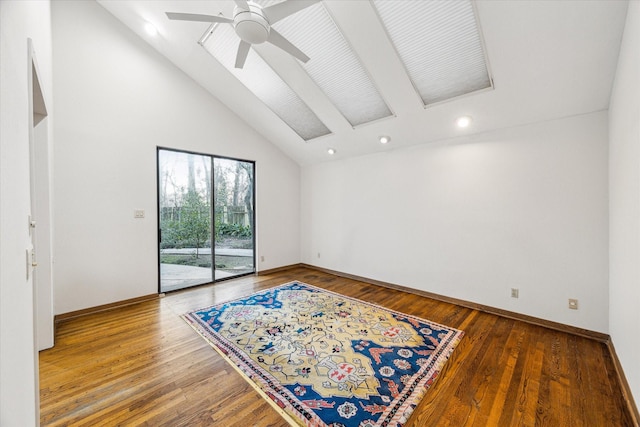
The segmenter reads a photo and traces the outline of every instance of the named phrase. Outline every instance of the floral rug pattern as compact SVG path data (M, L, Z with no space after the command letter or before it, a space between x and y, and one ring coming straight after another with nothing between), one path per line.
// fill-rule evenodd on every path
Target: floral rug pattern
M461 331L298 282L291 282L244 298L187 313L182 317L216 349L233 364L292 421L300 425L346 427L402 426L434 380L463 335Z

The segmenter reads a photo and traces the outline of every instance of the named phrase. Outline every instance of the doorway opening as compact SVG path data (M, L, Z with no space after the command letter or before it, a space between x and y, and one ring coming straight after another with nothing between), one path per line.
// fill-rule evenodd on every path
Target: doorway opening
M159 291L162 293L255 273L255 162L165 148L157 148L158 178L158 205Z
M29 108L29 149L30 213L28 220L29 233L31 238L31 246L26 255L27 269L26 268L27 280L32 279L36 348L41 350L53 347L54 343L53 274L52 276L51 194L50 165L51 161L49 135L49 114L32 40L28 38L28 57L29 61L28 78Z

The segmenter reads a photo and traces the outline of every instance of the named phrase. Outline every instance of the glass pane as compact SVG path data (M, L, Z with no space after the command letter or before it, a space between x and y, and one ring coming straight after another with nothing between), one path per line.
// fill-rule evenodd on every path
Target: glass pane
M253 198L254 188L254 163L220 158L214 158L215 206L215 276L216 280L254 272L254 202Z
M158 150L159 176L159 212L161 234L160 249L160 283L161 293L213 281L212 266L211 237L211 157L167 150Z

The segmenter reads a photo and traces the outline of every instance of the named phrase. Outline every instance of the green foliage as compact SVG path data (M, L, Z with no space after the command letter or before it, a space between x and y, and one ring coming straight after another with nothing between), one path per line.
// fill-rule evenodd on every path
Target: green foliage
M211 267L211 257L209 256L196 257L195 253L186 255L180 254L161 254L160 259L161 264L167 264L184 265L200 267L209 268Z
M223 237L227 237L248 238L252 237L251 227L238 224L226 224L222 223L220 224L216 224L216 232L217 236Z
M161 233L162 233L160 245L161 249L172 248L181 248L185 247L182 242L178 241L177 236L177 229L179 226L179 222L175 220L163 220L161 223Z
M198 257L197 249L211 247L211 234L210 209L205 197L194 191L183 191L180 198L181 202L180 206L162 213L161 224L162 237L161 242L161 249L176 248L195 248ZM216 209L215 222L215 240L221 240L226 238L249 239L253 236L251 226L222 222L227 217L223 213L224 207Z
M196 257L198 256L197 249L210 246L210 242L211 226L209 218L209 208L203 197L195 191L188 191L183 197L183 201L178 219L162 221L161 225L162 237L161 248L196 248Z

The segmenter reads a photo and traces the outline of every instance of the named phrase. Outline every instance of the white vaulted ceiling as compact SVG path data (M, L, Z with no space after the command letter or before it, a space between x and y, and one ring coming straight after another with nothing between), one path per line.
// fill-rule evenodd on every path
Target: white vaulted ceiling
M234 44L218 61L198 42L210 29L209 23L168 21L165 11L232 16L234 1L97 0L99 3L263 135L302 165L442 140L466 135L471 140L476 133L607 109L627 10L627 1L605 0L475 1L467 9L477 18L453 25L450 20L465 14L463 2L429 1L325 0L273 26L312 58L306 65L268 43L255 46L244 65L247 72L241 75L227 63L234 60L237 45L230 26L216 28L206 43L219 44L215 49L224 49L224 39ZM270 95L271 83L253 77L250 83L242 82L251 71L260 76L275 75L278 87L289 93L278 101L278 108L270 107L260 93ZM472 125L462 130L454 125L457 116L473 116ZM450 16L432 17L447 3L456 5ZM144 27L150 21L158 30L156 37L146 34ZM383 146L377 141L380 135L390 135L392 142ZM476 70L476 75L456 74L460 68ZM457 24L463 30L453 35L449 30ZM288 125L287 115L301 115ZM334 156L326 155L329 147L338 150ZM401 48L398 44L404 40L414 43ZM470 43L460 49L458 39ZM447 78L457 81L452 90ZM260 0L261 5L277 3ZM439 58L436 63L429 55Z

